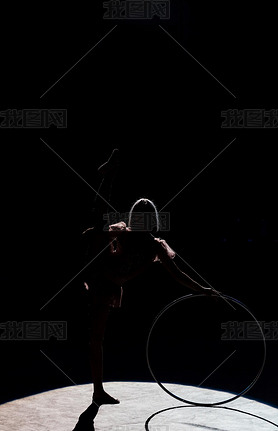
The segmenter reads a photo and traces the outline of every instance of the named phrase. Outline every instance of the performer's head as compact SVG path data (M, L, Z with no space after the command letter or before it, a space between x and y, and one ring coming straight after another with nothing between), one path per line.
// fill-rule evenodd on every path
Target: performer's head
M159 217L157 209L154 203L150 200L145 198L141 198L134 203L129 213L128 227L133 231L158 232L159 230Z

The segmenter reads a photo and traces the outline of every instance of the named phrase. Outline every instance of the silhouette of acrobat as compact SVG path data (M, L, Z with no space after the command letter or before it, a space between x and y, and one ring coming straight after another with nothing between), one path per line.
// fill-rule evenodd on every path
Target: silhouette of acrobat
M95 431L94 424L94 419L96 416L98 412L99 408L95 403L92 403L80 416L78 421L73 430L74 431Z
M87 254L87 263L96 259L96 264L87 266L83 273L84 285L88 292L91 304L90 319L90 352L92 371L93 389L93 402L98 406L105 404L119 404L118 400L106 393L103 386L103 355L102 346L107 319L111 308L120 308L124 284L142 273L154 262L161 262L166 269L177 282L195 291L211 295L212 289L204 287L193 280L178 267L174 261L175 253L166 241L152 235L159 232L159 214L153 202L148 199L140 199L135 202L129 213L128 223L122 221L112 224L105 230L104 214L109 214L110 199L112 184L120 164L119 150L114 149L108 161L97 169L102 178L101 185L95 198L94 219L94 225L83 232L82 237L86 244Z

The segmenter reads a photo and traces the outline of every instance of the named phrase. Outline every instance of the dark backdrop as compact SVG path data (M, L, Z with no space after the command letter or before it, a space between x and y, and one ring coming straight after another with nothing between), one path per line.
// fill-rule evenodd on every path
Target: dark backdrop
M115 146L121 150L121 170L116 181L111 203L120 212L128 211L133 201L143 196L153 199L159 208L170 213L171 229L161 234L187 263L215 288L244 302L260 321L273 322L277 318L276 303L277 220L276 203L277 168L275 129L221 129L221 112L230 109L277 109L277 66L275 62L276 26L272 1L264 5L251 1L227 3L189 2L171 1L171 20L103 20L103 3L77 5L49 3L38 10L37 6L18 6L3 10L5 25L2 31L2 109L53 108L67 109L68 121L66 129L1 129L2 238L1 305L2 335L4 322L66 320L68 329L67 340L31 341L1 340L1 402L73 383L81 384L91 381L87 359L86 314L86 299L81 287L81 276L75 276L83 267L79 246L81 231L90 224L94 195L92 188L98 188L96 168L107 159ZM105 380L152 380L146 361L145 348L148 332L157 313L172 300L191 292L176 284L159 264L125 288L122 310L111 313L105 344ZM262 376L249 393L251 397L277 405L277 340L267 340L267 358ZM203 348L200 335L195 344L184 337L176 353L174 344L169 348L173 355L199 355L202 359L192 372L197 381L202 379ZM173 362L168 367L159 343L153 361L160 370L162 379L183 382L178 370L172 376ZM213 317L206 308L185 305L181 312L194 321L200 312L200 320ZM215 343L210 354L210 371L226 356ZM235 393L240 387L247 366L246 362L236 375ZM176 262L194 278L206 284L178 257ZM39 309L74 278L44 309ZM216 376L212 387L221 387L221 377ZM42 350L65 374L43 355Z

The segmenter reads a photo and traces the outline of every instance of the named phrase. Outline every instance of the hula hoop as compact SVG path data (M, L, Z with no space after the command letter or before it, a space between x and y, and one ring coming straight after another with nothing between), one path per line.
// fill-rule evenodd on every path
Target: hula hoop
M245 394L252 388L259 378L264 368L265 363L266 359L266 342L264 334L262 329L257 319L248 308L248 307L238 300L232 297L225 295L220 294L222 298L237 304L250 314L260 329L262 335L263 347L264 352L263 355L263 361L261 366L256 376L252 382L242 391L238 394L226 400L218 402L212 403L203 403L193 402L180 397L174 394L170 391L158 380L153 371L150 364L149 355L149 350L150 338L153 330L156 324L161 317L165 312L176 304L187 299L195 297L206 297L207 295L203 294L193 295L195 294L190 294L179 298L175 300L166 306L156 317L152 325L148 335L146 346L146 354L147 364L150 372L152 376L158 385L169 395L178 400L191 405L205 407L210 407L225 404L234 400ZM211 295L215 296L219 297L219 295Z

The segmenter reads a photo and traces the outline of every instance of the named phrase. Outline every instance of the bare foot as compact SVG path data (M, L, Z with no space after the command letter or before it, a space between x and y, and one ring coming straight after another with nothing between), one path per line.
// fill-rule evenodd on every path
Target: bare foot
M101 165L98 169L99 175L100 173L103 177L104 176L108 174L112 174L111 175L115 174L119 166L119 151L116 147L116 149L114 149L111 155L108 160L108 161Z
M120 402L119 400L114 398L104 391L96 395L95 393L93 396L93 402L97 405L99 406L103 404L119 404Z

